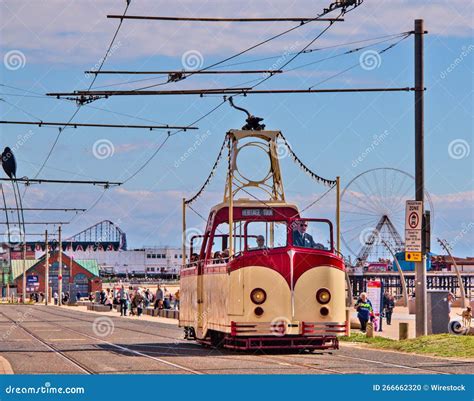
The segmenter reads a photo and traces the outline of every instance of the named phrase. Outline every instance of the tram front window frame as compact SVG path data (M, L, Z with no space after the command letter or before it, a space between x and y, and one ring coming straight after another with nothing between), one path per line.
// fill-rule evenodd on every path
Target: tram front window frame
M300 217L300 218L291 219L289 222L288 228L289 244L293 247L300 249L307 249L318 250L327 252L334 253L334 245L333 226L331 221L327 219L308 218L304 218ZM315 223L324 224L328 226L329 232L328 231L329 236L325 236L325 240L329 242L329 244L327 244L315 241L315 245L322 245L321 249L317 246L302 246L294 244L294 231L298 229L296 227L302 222L311 223Z
M269 220L257 219L255 220L249 220L245 223L244 228L244 252L253 251L257 251L279 249L283 249L289 246L288 237L288 220ZM271 231L275 232L275 224L284 225L284 230L286 234L284 235L285 243L280 245L275 246L275 235L270 233ZM254 224L265 224L265 230L260 230L259 234L249 234L249 225ZM252 238L256 240L258 236L262 236L264 240L264 245L261 247L253 245L254 246L249 246L249 239ZM273 229L271 228L273 225Z

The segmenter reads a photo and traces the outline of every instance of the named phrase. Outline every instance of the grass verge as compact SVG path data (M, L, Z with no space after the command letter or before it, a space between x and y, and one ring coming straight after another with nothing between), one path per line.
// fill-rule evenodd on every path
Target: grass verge
M381 337L368 338L362 333L353 334L349 337L344 336L339 338L341 341L357 343L364 343L373 348L392 350L411 353L434 355L432 356L449 357L474 358L474 336L470 335L464 336L459 336L447 334L442 334L425 336L414 339L402 340L399 341Z

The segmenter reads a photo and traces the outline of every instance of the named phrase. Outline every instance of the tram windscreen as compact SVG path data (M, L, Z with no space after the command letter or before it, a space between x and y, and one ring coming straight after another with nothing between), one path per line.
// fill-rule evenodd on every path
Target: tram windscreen
M332 251L332 245L331 228L327 221L322 221L307 219L293 221L291 225L293 246Z
M254 222L249 222L246 229L247 239L247 250L271 249L275 248L284 247L287 245L287 222L267 221L256 221Z

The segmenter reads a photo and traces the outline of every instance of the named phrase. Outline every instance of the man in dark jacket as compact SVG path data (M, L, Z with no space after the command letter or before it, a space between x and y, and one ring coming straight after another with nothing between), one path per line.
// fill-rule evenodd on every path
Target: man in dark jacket
M388 293L384 296L384 311L387 322L387 325L391 325L391 322L393 310L395 306L395 301L394 296Z
M316 243L311 235L307 233L308 222L303 220L295 222L297 223L293 231L293 245L300 247L320 249L326 249L322 244Z
M367 299L367 295L364 291L363 293L361 293L359 298L354 306L358 313L357 316L359 320L361 327L361 331L364 332L366 331L367 324L373 312L373 308L371 302Z

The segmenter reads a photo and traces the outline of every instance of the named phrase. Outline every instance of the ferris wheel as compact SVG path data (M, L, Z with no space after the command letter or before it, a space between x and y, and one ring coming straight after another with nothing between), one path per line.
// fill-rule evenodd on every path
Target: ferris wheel
M402 170L394 168L375 168L366 171L353 178L344 189L341 195L341 237L347 253L356 258L356 263L364 263L368 261L377 261L381 259L391 259L391 252L398 252L404 250L404 242L405 206L406 200L413 199L415 191L415 181L414 176ZM425 191L425 208L431 212L431 227L433 227L433 205L429 194Z

